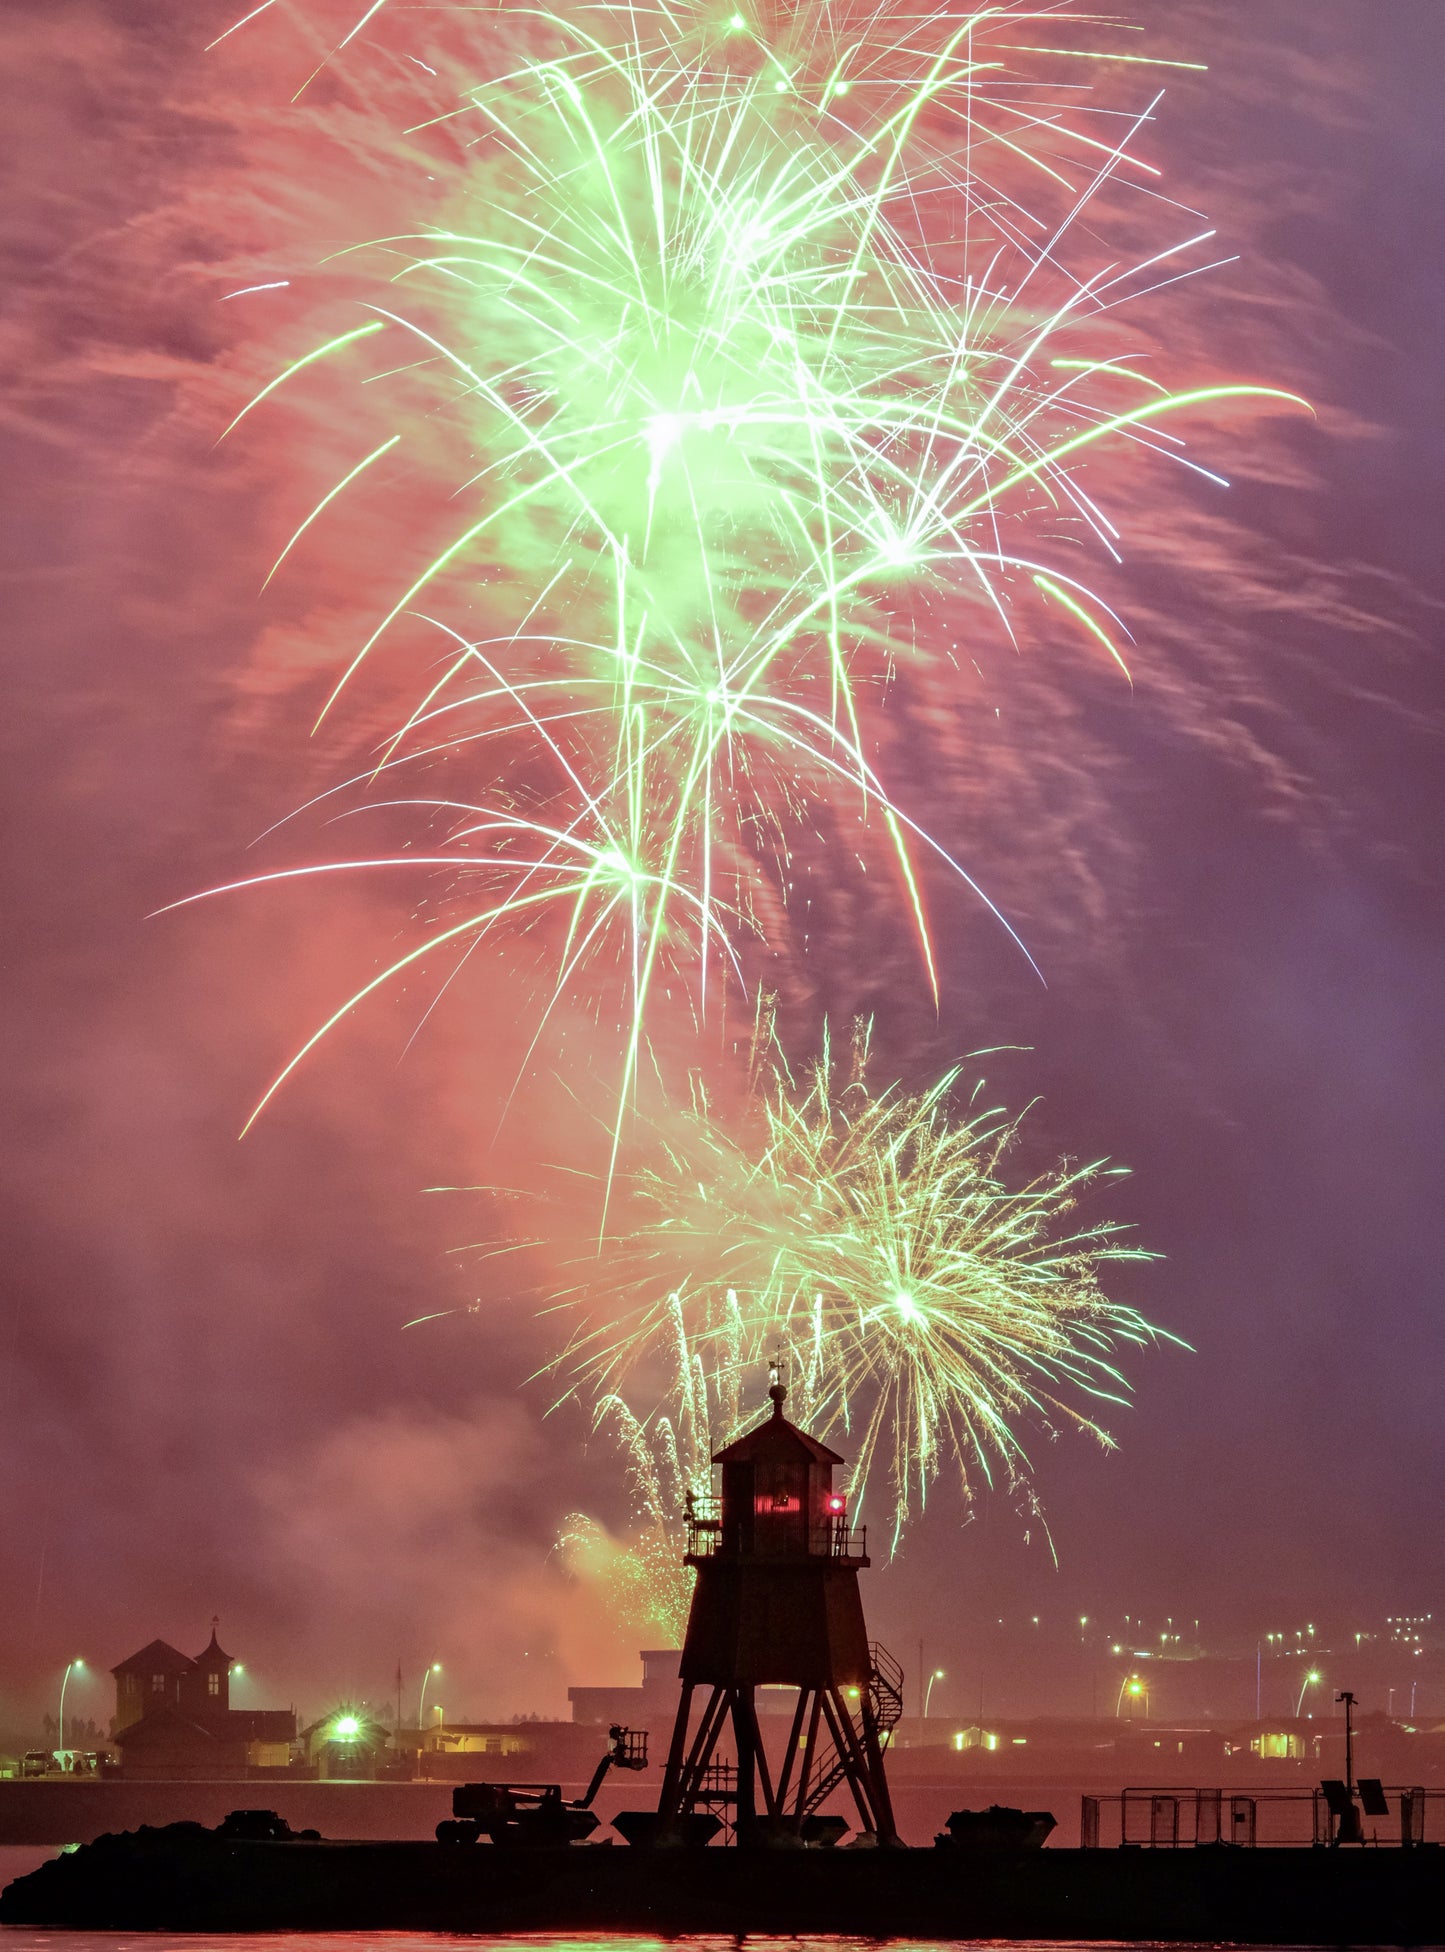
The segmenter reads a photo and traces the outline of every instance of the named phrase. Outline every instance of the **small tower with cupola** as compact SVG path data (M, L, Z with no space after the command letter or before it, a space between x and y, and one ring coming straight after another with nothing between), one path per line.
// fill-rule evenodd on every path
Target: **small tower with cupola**
M234 1661L220 1646L218 1640L218 1618L213 1617L210 1641L204 1650L194 1659L191 1672L184 1677L182 1688L183 1704L189 1712L200 1717L223 1716L229 1713L229 1680Z

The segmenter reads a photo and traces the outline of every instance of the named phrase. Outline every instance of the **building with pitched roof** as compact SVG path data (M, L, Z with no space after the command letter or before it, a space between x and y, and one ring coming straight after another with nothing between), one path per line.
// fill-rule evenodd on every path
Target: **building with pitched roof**
M123 1755L121 1774L135 1780L244 1780L256 1772L289 1766L297 1732L295 1710L232 1709L228 1695L234 1659L220 1647L215 1619L210 1641L197 1657L188 1657L161 1639L154 1640L111 1670L116 1681L116 1710L112 1734Z

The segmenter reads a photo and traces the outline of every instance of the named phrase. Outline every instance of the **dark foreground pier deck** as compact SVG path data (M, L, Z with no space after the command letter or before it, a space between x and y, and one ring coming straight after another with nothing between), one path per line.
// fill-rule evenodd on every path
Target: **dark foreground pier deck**
M1445 1851L1428 1845L1411 1849L1046 1849L1015 1853L934 1848L769 1850L475 1845L238 1839L188 1825L99 1839L59 1857L0 1893L0 1922L33 1926L175 1931L394 1930L476 1933L546 1931L734 1935L746 1933L993 1939L1242 1941L1260 1944L1438 1944L1445 1941Z

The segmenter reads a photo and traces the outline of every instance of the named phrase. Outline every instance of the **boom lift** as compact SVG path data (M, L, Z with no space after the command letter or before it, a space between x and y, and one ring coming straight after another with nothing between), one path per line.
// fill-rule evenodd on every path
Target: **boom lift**
M485 1834L496 1845L555 1845L581 1842L597 1828L599 1820L590 1807L610 1768L638 1771L648 1767L648 1733L613 1725L609 1729L609 1747L598 1764L583 1798L564 1801L559 1784L498 1783L467 1783L453 1791L453 1817L438 1824L436 1833L439 1843L474 1843Z

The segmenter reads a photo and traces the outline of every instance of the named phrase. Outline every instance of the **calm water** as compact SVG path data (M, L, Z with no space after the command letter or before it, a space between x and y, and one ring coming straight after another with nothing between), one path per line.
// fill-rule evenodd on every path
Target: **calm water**
M470 1941L454 1937L419 1934L281 1934L248 1936L41 1932L0 1926L0 1946L7 1952L257 1952L260 1945L278 1952L385 1952L453 1952ZM738 1940L698 1938L663 1940L621 1936L563 1937L537 1934L486 1940L487 1952L670 1952L678 1946L692 1952L734 1952ZM758 1937L745 1941L750 1950L777 1947L779 1952L877 1952L881 1944L896 1952L962 1952L967 1945L975 1952L994 1952L999 1942L886 1941L834 1938L776 1940ZM1110 1952L1098 1943L1076 1946L1056 1940L1038 1948L1010 1941L1006 1952ZM1218 1947L1160 1946L1131 1942L1127 1952L1219 1952ZM1281 1948L1231 1947L1228 1952L1281 1952ZM1287 1948L1285 1952L1320 1952L1311 1948ZM1371 1948L1371 1952L1392 1952L1392 1948Z
M470 1941L453 1936L403 1933L216 1935L43 1932L0 1926L0 1946L7 1952L258 1952L258 1945L284 1952L358 1952L375 1947L380 1952L453 1952ZM489 1952L667 1952L682 1946L693 1952L733 1952L739 1940L701 1937L665 1940L615 1935L567 1936L536 1934L492 1938L485 1941ZM875 1952L883 1944L893 1952L950 1952L971 1942L980 1951L999 1942L882 1941L834 1937L775 1939L748 1938L748 1948L778 1947L778 1952ZM1217 1952L1217 1948L1135 1944L1128 1952ZM1076 1947L1053 1940L1046 1952L1107 1952L1097 1943ZM1008 1952L1045 1952L1044 1948L1009 1942ZM1230 1952L1280 1952L1279 1948L1230 1947Z

